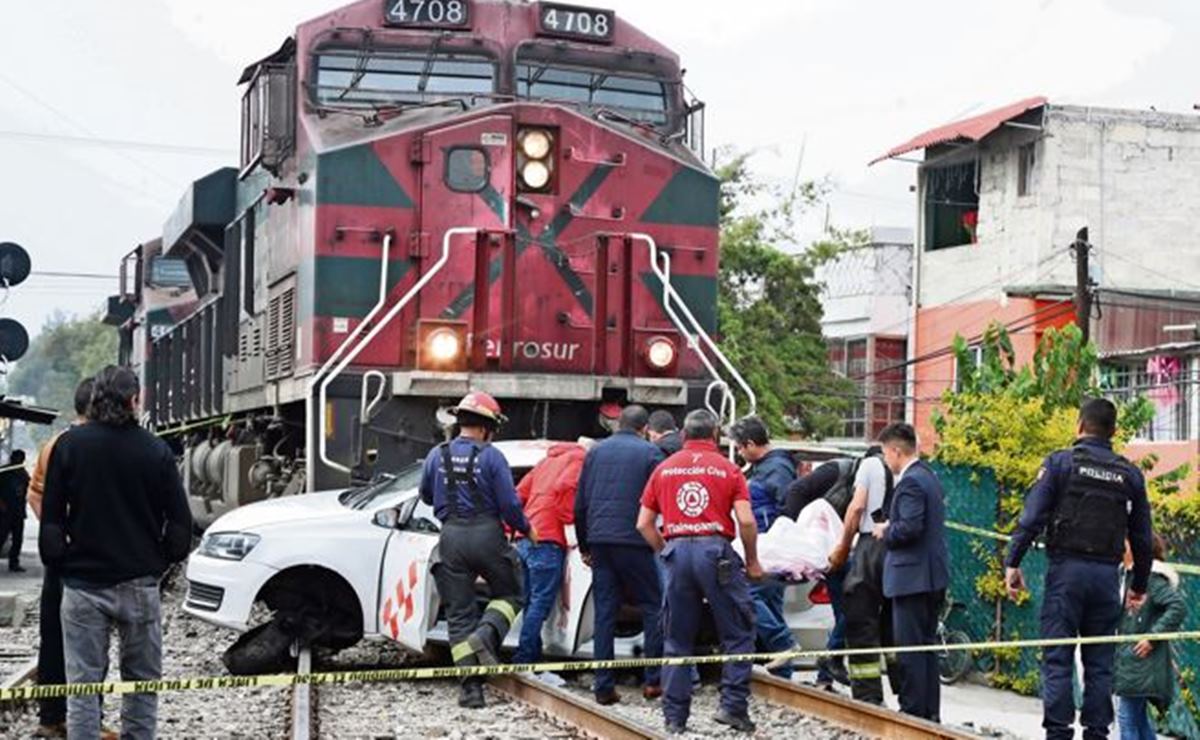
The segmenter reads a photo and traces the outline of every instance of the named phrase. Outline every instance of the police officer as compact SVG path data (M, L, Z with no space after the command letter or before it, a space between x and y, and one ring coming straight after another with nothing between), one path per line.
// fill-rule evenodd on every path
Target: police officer
M719 430L717 418L705 409L690 412L684 422L685 447L662 463L647 482L640 506L637 529L656 552L660 553L666 569L666 592L664 600L665 657L691 656L706 600L712 611L723 654L751 653L755 637L754 608L748 580L761 580L764 574L757 558L756 541L757 535L747 484L739 468L719 453L717 442ZM754 732L755 725L748 716L751 664L742 661L723 664L720 708L713 720L742 732ZM685 733L692 695L691 673L686 666L664 667L663 707L668 734ZM734 518L746 553L745 564L730 544L735 535ZM656 526L656 517L662 515L662 533Z
M1113 451L1111 441L1116 428L1117 410L1109 400L1093 399L1082 404L1078 427L1079 436L1072 448L1052 453L1044 462L1029 493L1006 560L1006 584L1011 598L1026 588L1019 563L1035 538L1045 529L1049 560L1041 618L1042 638L1112 635L1121 617L1119 569L1128 537L1134 559L1132 583L1126 598L1127 607L1135 611L1144 601L1152 563L1150 511L1143 478L1137 467ZM1073 738L1075 718L1073 688L1074 646L1045 648L1041 670L1046 738ZM1105 739L1114 716L1111 697L1114 645L1083 645L1084 693L1080 719L1086 739Z
M419 493L423 501L432 506L442 524L437 559L432 572L446 610L452 658L457 667L496 663L500 646L523 605L523 586L519 559L505 537L502 521L537 543L536 535L522 510L507 460L490 442L504 418L497 401L486 393L470 392L451 412L456 418L457 437L433 449L426 459ZM468 677L462 681L458 705L469 708L483 708L482 677ZM481 618L477 610L475 584L480 576L487 582L491 597Z

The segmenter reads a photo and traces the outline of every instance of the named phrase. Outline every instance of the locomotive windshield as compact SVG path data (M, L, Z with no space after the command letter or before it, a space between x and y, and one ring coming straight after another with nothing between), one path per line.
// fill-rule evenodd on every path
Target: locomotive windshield
M519 63L516 76L518 97L577 103L591 108L615 110L632 119L655 125L667 124L668 119L668 101L665 82L651 77L625 75L606 70L587 69L534 63Z
M411 52L347 49L323 51L317 55L314 88L314 96L318 104L334 106L372 106L419 103L442 98L484 96L494 94L496 82L496 65L486 57L444 52Z

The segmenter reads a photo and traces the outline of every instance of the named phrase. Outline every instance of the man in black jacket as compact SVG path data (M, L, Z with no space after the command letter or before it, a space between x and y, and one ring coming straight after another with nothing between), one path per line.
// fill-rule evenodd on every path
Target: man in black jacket
M0 548L2 548L6 538L10 536L12 540L8 555L9 571L19 573L26 570L18 564L23 542L27 503L27 489L30 479L23 466L25 462L25 451L18 449L12 451L8 463L7 469L0 473L0 509L4 510L0 518Z
M683 446L683 440L674 416L668 411L660 409L649 414L647 429L648 439L662 450L665 456L669 456L681 450Z
M46 483L39 546L43 561L58 568L65 586L61 611L64 636L67 681L74 684L105 680L110 630L116 626L120 635L120 671L125 680L158 679L161 675L161 613L159 579L170 563L184 559L190 547L192 521L174 458L169 446L137 425L139 380L129 369L109 366L96 378L89 417L92 422L69 430L59 438L51 454ZM157 701L155 694L128 694L122 700L121 737L150 738L155 737ZM100 731L99 705L91 696L68 698L68 736L97 737Z

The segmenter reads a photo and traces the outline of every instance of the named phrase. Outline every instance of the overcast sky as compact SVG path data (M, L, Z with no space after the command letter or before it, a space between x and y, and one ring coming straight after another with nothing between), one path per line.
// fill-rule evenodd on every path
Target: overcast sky
M872 157L926 128L1031 95L1044 94L1056 102L1189 111L1200 99L1194 71L1200 68L1200 4L1191 0L1008 0L994 2L862 0L608 0L618 13L680 53L690 87L708 103L709 146L728 144L757 153L752 163L763 177L790 183L800 162L803 177L829 176L837 186L828 204L831 221L840 227L911 226L915 220L912 165L891 161L867 168ZM0 241L18 241L32 253L35 270L116 274L119 259L138 242L154 237L188 182L219 166L236 163L240 91L234 85L243 66L277 48L298 22L344 4L339 0L76 0L69 2L9 2L0 31ZM0 313L19 319L34 334L55 309L77 314L95 309L116 288L115 281L36 276L12 291ZM46 135L142 143L140 148L46 139ZM807 218L805 236L819 234L825 212Z

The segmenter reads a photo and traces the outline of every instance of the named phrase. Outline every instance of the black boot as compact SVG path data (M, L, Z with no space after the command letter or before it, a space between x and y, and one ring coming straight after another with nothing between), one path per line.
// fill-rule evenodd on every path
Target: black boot
M480 709L485 707L485 701L481 682L477 677L472 677L464 680L460 686L460 692L458 701L459 707L474 709Z
M751 720L747 714L736 715L726 711L725 709L720 709L713 719L716 723L721 724L743 733L753 733L756 728L755 723Z

